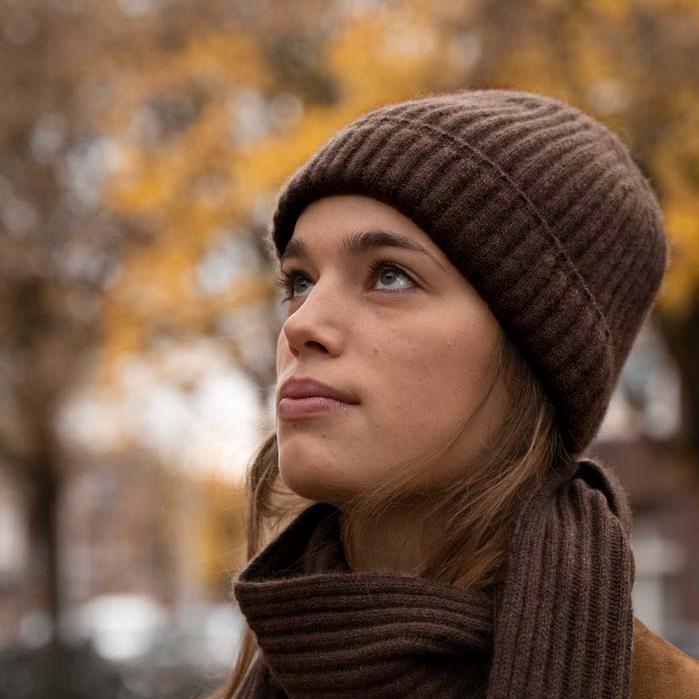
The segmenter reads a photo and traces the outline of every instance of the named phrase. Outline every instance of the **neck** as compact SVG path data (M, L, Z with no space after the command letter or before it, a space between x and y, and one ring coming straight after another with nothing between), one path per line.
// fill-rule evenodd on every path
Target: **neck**
M436 541L436 534L423 524L423 518L418 516L413 512L397 511L384 513L377 519L372 519L372 526L351 526L350 533L348 563L353 570L360 571L391 572L417 575L424 562L424 555L420 552L432 550L431 544Z

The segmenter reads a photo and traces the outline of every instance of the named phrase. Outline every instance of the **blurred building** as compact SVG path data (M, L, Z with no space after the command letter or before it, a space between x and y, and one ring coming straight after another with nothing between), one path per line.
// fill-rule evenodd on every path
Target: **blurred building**
M674 447L673 439L682 425L680 380L659 336L650 322L642 330L635 344L606 417L604 427L589 450L618 474L630 498L633 517L632 543L636 566L634 593L634 613L648 626L699 659L699 548L695 545L699 534L699 483Z
M599 443L596 449L597 454L618 473L630 497L634 521L632 539L636 568L634 596L635 614L649 627L691 651L695 657L699 657L699 553L696 543L699 532L699 495L696 484L691 483L686 472L679 469L676 460L664 444L641 438L633 441L609 440Z

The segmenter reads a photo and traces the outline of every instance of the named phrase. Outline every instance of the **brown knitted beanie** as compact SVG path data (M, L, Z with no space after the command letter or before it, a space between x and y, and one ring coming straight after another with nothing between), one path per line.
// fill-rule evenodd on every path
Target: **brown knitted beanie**
M486 301L503 328L531 366L558 411L563 436L574 455L583 451L598 431L629 350L658 293L670 257L662 214L652 189L620 140L600 122L558 99L523 91L490 89L457 91L388 105L366 113L334 135L287 180L278 198L269 234L279 256L283 252L301 212L313 200L330 194L364 194L392 205L425 231Z

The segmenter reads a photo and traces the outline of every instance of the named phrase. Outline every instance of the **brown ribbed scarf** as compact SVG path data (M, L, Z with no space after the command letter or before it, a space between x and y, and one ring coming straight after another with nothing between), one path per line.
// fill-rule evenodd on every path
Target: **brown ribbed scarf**
M631 594L635 568L630 542L631 513L625 492L614 474L590 457L552 469L547 479L521 506L509 545L506 582L486 590L465 590L431 580L404 575L350 570L344 555L339 526L340 509L320 502L307 508L252 561L234 583L234 593L261 649L236 696L241 699L285 697L297 698L366 697L376 699L483 697L490 699L625 698L629 696L633 619Z

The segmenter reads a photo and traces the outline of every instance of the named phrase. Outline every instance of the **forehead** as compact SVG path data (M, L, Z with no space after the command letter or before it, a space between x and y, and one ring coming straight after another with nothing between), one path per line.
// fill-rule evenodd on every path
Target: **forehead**
M444 268L442 252L421 229L400 212L389 205L360 195L340 195L317 200L307 207L297 221L292 237L280 257L281 262L293 258L305 258L311 256L315 244L321 241L338 248L343 256L360 257L377 248L391 248L404 250L427 256L440 267Z

